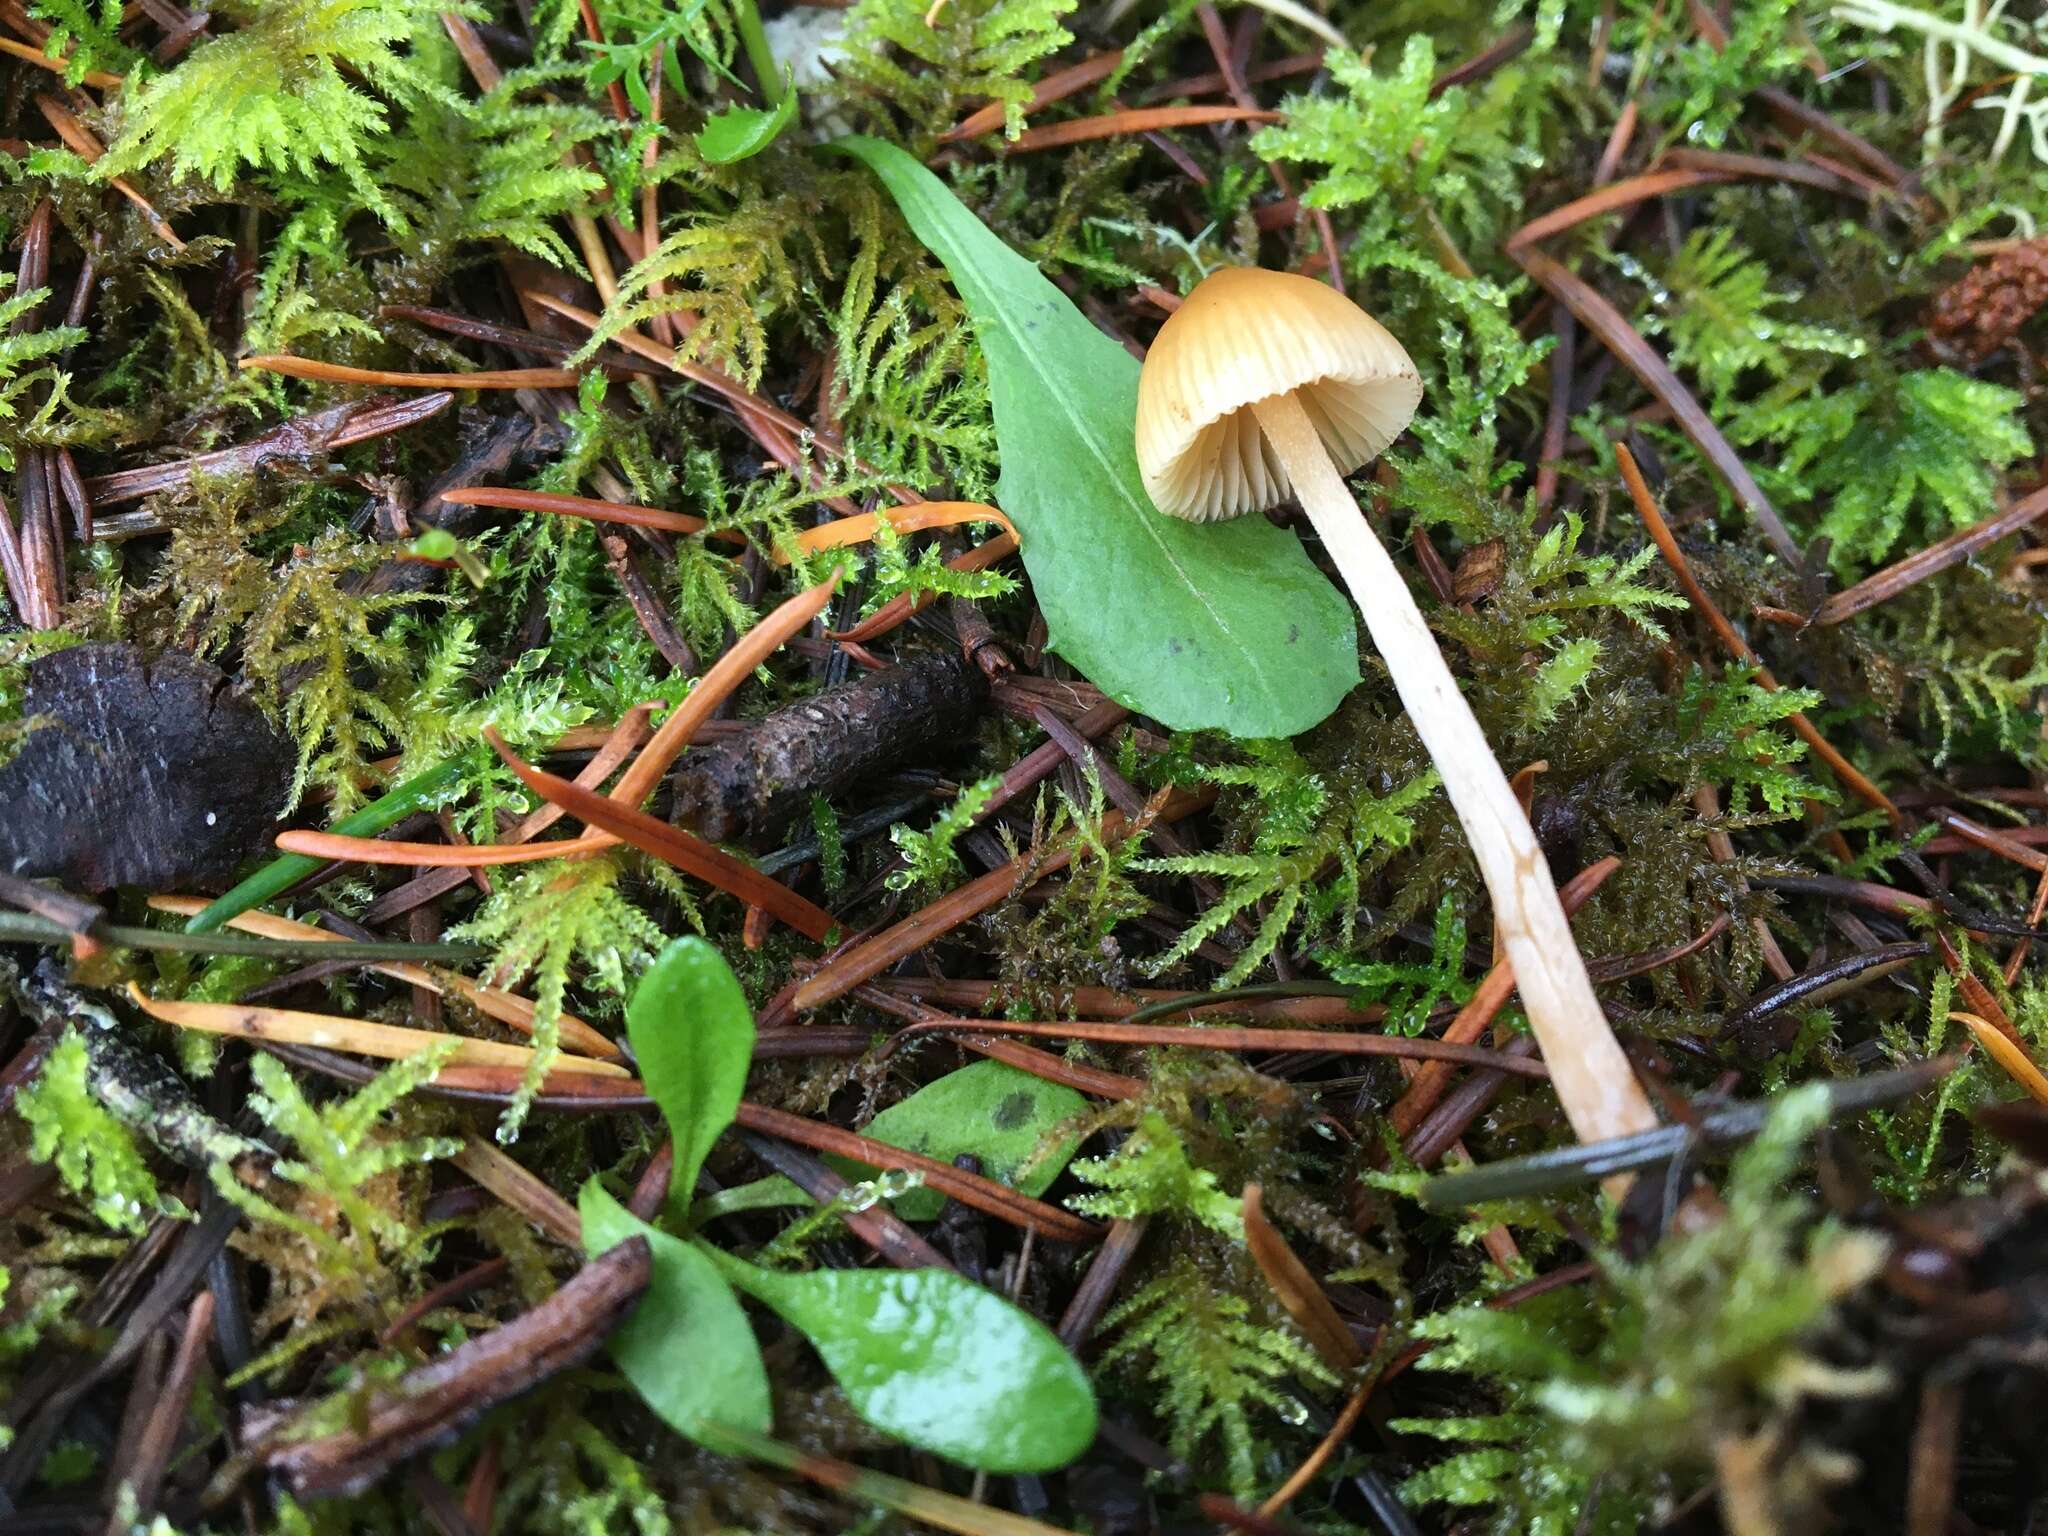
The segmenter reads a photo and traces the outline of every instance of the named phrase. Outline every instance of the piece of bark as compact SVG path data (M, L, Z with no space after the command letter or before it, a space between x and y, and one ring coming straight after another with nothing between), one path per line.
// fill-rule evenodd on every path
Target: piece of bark
M970 726L988 693L983 675L955 651L925 654L788 706L752 723L744 733L687 755L673 776L676 822L715 842L763 839L780 831L807 808L813 795L829 795L910 761L924 762L955 743Z
M309 1437L305 1433L325 1404L290 1412L271 1404L244 1414L245 1435L261 1443L256 1454L298 1496L348 1496L368 1490L398 1463L449 1442L488 1411L589 1358L630 1311L651 1280L651 1251L646 1238L636 1236L593 1259L546 1301L507 1324L462 1345L386 1386L372 1387L340 1430Z
M0 769L0 871L59 880L70 888L97 892L121 885L180 890L224 888L238 867L262 849L284 806L295 760L290 742L213 666L173 651L151 659L130 644L96 644L58 651L28 664L23 714L30 726L15 757Z

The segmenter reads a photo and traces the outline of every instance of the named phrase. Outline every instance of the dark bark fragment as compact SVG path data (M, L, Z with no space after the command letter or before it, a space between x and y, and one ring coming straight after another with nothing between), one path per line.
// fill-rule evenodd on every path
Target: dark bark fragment
M238 866L261 850L282 808L294 765L291 745L217 668L173 651L151 659L125 643L71 647L29 664L23 717L32 723L16 756L0 770L0 870L93 891L128 885L162 889L223 888Z
M284 1415L274 1408L244 1415L245 1431L263 1442L257 1454L299 1496L349 1495L366 1491L399 1462L448 1442L489 1410L588 1358L630 1311L651 1278L651 1251L645 1238L635 1237L590 1261L552 1297L508 1324L462 1345L388 1386L377 1386L351 1411L347 1428L305 1439L309 1416L327 1405Z
M958 741L987 697L981 673L955 652L925 654L772 713L740 735L688 755L674 775L675 821L716 842L772 836L805 810L813 794L830 795L863 779L911 761L925 761Z

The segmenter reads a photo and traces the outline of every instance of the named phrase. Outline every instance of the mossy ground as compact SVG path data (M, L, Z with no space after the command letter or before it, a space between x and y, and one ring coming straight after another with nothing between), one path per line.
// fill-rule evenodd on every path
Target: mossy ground
M2048 141L2017 80L2047 68L2037 19L1998 19L1922 60L1951 7L1577 0L1329 5L1335 52L1283 14L1147 0L875 0L766 16L803 101L796 123L751 159L709 164L694 135L760 76L749 0L599 0L600 49L576 5L253 0L203 12L34 0L0 24L69 60L66 75L0 61L0 222L25 271L0 308L0 448L15 524L71 518L61 482L221 449L371 391L238 368L255 353L413 372L549 365L592 348L538 293L721 370L822 436L775 425L660 368L458 396L420 425L96 509L0 612L0 752L20 743L20 671L34 655L88 639L197 651L248 688L296 743L295 825L324 826L496 729L529 758L681 697L735 636L829 567L788 553L798 533L902 484L934 497L989 498L998 466L986 368L956 295L869 174L815 146L853 130L903 145L1114 336L1140 349L1172 300L1218 264L1329 270L1409 347L1427 382L1416 428L1359 482L1507 772L1536 764L1532 813L1559 880L1618 859L1574 923L1619 1034L1670 1098L1791 1096L1737 1166L1706 1156L1729 1210L1712 1232L1654 1243L1655 1211L1617 1223L1583 1180L1456 1218L1426 1210L1389 1114L1406 1082L1391 1058L1069 1046L1064 1059L1136 1079L1049 1198L1146 1225L1087 1352L1117 1435L1064 1475L977 1484L866 1429L794 1335L768 1343L782 1437L1074 1530L1195 1529L1204 1492L1256 1507L1304 1463L1360 1381L1316 1356L1247 1252L1237 1196L1248 1183L1371 1354L1365 1415L1289 1508L1313 1530L1914 1529L2024 1529L2039 1460L2000 1435L2039 1391L2035 1183L1980 1112L2024 1095L1983 1049L1958 1057L1935 1091L1817 1133L1824 1085L1956 1050L1988 1005L2035 1057L2048 1048L2035 857L1984 852L1943 817L2024 833L2042 819L2048 626L2036 535L2024 527L1841 618L1829 596L2029 495L2048 433L2035 218L2048 204ZM1490 910L1450 808L1376 658L1331 719L1290 743L1174 735L1132 720L1097 741L1119 787L1213 791L1174 847L1092 837L1115 796L1071 761L974 832L973 808L1042 739L1032 706L1075 718L1094 702L1042 640L1022 578L944 569L965 544L922 534L866 551L825 618L841 631L905 593L940 599L872 645L883 656L990 637L1029 683L942 757L817 802L783 877L856 928L876 927L1078 827L1073 869L1015 893L862 992L797 1021L883 1033L932 978L994 983L966 1014L1101 1018L1098 993L1341 982L1393 1032L1435 1031L1490 963ZM296 1180L249 1197L215 1288L222 1318L155 1508L179 1529L451 1530L415 1478L303 1507L263 1487L201 1507L251 1401L350 1391L531 1307L579 1261L443 1164L454 1137L517 1127L516 1159L564 1195L594 1173L628 1190L658 1145L650 1121L348 1087L124 1015L214 1114L299 1156ZM68 1521L121 1483L128 1370L49 1425L52 1382L100 1352L214 1183L130 1140L67 1043L6 1119L1 1353L35 1454L0 1468L21 1510ZM897 1529L796 1477L690 1449L599 1364L545 1382L421 1464L490 1532ZM665 935L705 932L769 1009L818 949L630 849L457 886L379 933L486 944L499 983L603 1029ZM757 1063L753 1100L849 1127L968 1058L931 1042L909 1051ZM948 1257L1058 1320L1091 1258L950 1206L934 1233ZM119 950L72 962L81 992L232 1000L285 974L274 961ZM427 500L459 463L488 483L646 503L706 520L676 537ZM517 1040L459 1002L354 972L305 978L263 1000ZM493 841L534 802L480 751L408 836ZM1455 1128L1481 1164L1569 1141L1549 1089L1517 1078ZM747 720L859 671L818 629L749 678L729 713ZM1691 570L1755 653L1734 657L1658 555L1617 471L1617 442L1642 463ZM1009 138L1160 103L1228 103L1237 89L1282 119L1012 143ZM354 920L410 874L353 867L271 909ZM1921 942L1906 964L1827 990L1771 990L1880 946ZM809 1221L776 1249L783 1262L872 1263L845 1230ZM438 523L483 577L393 559ZM554 355L464 338L435 312L542 333ZM1605 184L1616 203L1518 245L1518 227ZM1889 795L1897 821L1820 761L1795 716ZM1115 49L1086 85L1026 114L1033 86ZM766 1171L732 1136L708 1167L721 1189ZM736 1247L775 1241L783 1215L724 1218ZM1204 1014L1263 1028L1328 998ZM51 1026L0 1011L25 1065ZM993 100L1008 122L955 143L945 131ZM1643 356L1668 360L1688 403L1645 386ZM448 1278L498 1259L479 1283L416 1310Z

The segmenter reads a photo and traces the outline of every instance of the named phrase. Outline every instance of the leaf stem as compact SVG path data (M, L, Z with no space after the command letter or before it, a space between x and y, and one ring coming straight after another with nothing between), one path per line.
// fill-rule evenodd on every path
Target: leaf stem
M767 39L755 0L737 0L735 20L742 44L759 85L763 98L770 107L779 106L785 93L784 77Z

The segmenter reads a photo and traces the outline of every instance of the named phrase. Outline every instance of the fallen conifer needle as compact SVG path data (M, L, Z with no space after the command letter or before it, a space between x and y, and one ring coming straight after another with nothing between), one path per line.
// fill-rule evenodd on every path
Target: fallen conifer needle
M515 389L575 387L581 376L580 370L561 368L538 368L460 372L409 372L358 368L290 355L264 354L243 358L239 365L242 370L260 370L312 381L383 387L414 387L436 389Z
M131 981L127 993L133 1004L152 1017L176 1027L258 1041L302 1045L392 1060L409 1058L452 1039L457 1043L448 1064L458 1066L527 1066L534 1054L531 1048L325 1014L246 1005L152 999ZM556 1057L555 1071L624 1078L631 1074L615 1063L564 1055Z
M422 965L406 962L365 961L365 968L441 995L452 990L478 1010L529 1035L534 1032L535 1006L531 1000L502 989L484 986L452 973L437 973ZM353 958L346 951L359 942L285 917L253 911L230 919L226 926L268 938L342 947L336 958ZM614 1043L577 1016L564 1012L558 1017L562 1047L601 1059L621 1059L621 1053ZM206 903L201 899L153 894L147 902L151 909L190 916L204 909Z
M612 833L628 844L764 911L807 936L822 943L838 926L836 919L784 885L714 845L635 808L523 763L490 727L484 735L502 759L530 790L576 817Z
M1964 1024L1973 1038L2035 1102L2048 1106L2048 1080L2023 1047L1986 1019L1969 1011L1951 1010L1947 1018Z

